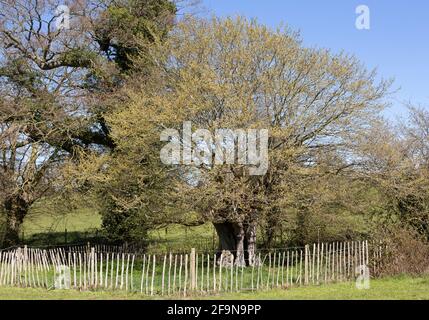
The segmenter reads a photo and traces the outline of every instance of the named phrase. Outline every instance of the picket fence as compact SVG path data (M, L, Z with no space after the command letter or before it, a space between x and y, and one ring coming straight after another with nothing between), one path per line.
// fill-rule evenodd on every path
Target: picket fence
M188 254L152 254L121 252L119 248L110 246L99 246L95 247L81 246L46 249L21 247L0 251L0 286L37 287L52 289L105 290L122 290L128 292L138 292L148 295L168 295L185 296L197 294L216 294L224 292L257 291L275 288L289 288L306 285L317 285L335 282L354 280L358 277L367 275L376 276L378 271L382 266L384 248L381 243L368 243L368 241L355 241L351 242L318 243L299 248L289 248L258 252L253 266L245 266L240 263L234 263L234 253L228 252L208 253L197 253L194 248Z

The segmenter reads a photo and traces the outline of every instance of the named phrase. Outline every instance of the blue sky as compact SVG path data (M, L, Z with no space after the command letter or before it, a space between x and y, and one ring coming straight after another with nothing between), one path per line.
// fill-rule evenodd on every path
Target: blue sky
M377 68L379 75L385 78L395 77L394 89L401 89L391 97L392 107L385 112L386 116L393 120L398 115L405 114L405 109L402 102L409 101L429 109L429 1L425 0L323 0L202 0L205 15L214 15L218 16L239 15L255 18L261 23L274 27L283 22L293 29L300 31L305 45L329 48L335 51L344 50L355 55L369 68ZM355 26L357 15L354 11L358 5L367 5L370 10L370 30L358 30Z

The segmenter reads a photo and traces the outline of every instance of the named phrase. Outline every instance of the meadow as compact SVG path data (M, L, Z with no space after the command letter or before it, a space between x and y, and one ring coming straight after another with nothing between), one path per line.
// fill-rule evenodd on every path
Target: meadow
M354 283L341 283L317 286L293 288L289 290L270 290L257 292L235 293L229 293L218 295L185 297L185 299L220 299L229 300L234 299L245 300L249 299L286 300L429 300L429 277L415 277L402 276L398 277L371 280L370 289L364 290L357 289ZM51 290L27 288L18 288L2 287L0 290L0 300L14 299L31 300L76 300L80 299L85 300L126 300L155 299L149 295L145 295L138 293L127 293L116 291L97 291L81 292L74 290ZM171 296L167 299L183 299L183 297ZM161 299L161 297L156 297L156 299Z
M102 236L101 229L101 217L95 208L79 208L65 213L59 212L49 204L49 201L43 201L34 206L24 221L21 234L21 241L26 244L33 246L38 246L72 244L84 244L88 242L93 243L99 241ZM171 251L178 252L189 251L191 247L212 251L217 245L217 237L214 229L211 223L199 226L191 227L187 227L179 225L172 225L168 227L150 231L148 235L147 244L148 251L162 252Z

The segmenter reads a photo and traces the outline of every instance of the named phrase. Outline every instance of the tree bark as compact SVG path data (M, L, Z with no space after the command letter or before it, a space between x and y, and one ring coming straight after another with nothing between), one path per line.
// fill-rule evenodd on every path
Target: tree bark
M27 202L22 198L18 196L13 197L9 198L4 202L4 207L6 214L6 225L3 246L12 246L17 244L20 242L19 237L20 232L24 219L28 212L29 206Z
M247 225L246 234L246 239L245 237L247 251L247 255L246 259L249 266L253 266L257 264L258 263L256 253L256 222L252 222Z
M213 223L219 238L219 252L227 252L234 256L234 264L241 266L253 266L256 262L256 223L246 223L246 224L234 222L225 222L221 223ZM229 261L224 262L229 264Z

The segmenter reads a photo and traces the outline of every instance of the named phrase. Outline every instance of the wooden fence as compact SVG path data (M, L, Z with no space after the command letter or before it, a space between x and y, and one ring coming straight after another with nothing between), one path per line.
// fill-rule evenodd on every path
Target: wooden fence
M209 254L196 252L193 248L190 253L180 254L171 253L161 255L140 253L122 252L117 248L102 246L93 247L79 246L64 248L43 249L23 247L0 251L0 286L34 287L87 290L120 290L151 295L170 295L185 296L195 294L215 294L225 292L232 292L265 290L273 288L289 288L306 285L317 285L335 282L355 280L364 265L375 276L382 263L383 245L369 245L368 241L354 242L318 243L299 248L284 249L258 252L256 262L253 266L245 266L239 263L234 263L234 253L226 252Z

